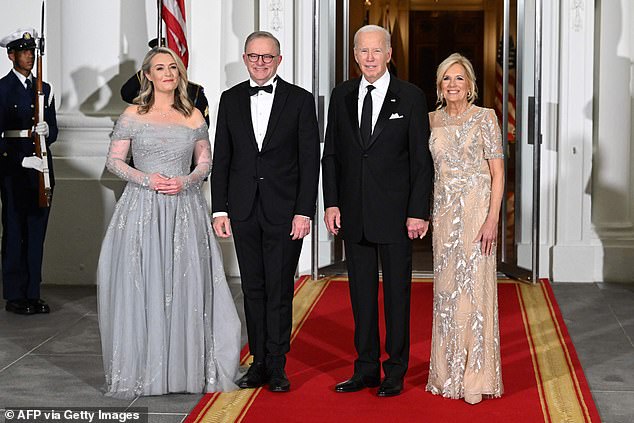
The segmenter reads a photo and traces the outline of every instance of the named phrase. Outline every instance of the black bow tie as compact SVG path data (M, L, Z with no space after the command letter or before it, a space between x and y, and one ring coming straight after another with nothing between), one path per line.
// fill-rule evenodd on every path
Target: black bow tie
M270 84L269 85L261 86L250 86L249 89L249 95L251 96L255 95L260 91L264 91L268 93L272 93L273 91L273 86L274 85Z

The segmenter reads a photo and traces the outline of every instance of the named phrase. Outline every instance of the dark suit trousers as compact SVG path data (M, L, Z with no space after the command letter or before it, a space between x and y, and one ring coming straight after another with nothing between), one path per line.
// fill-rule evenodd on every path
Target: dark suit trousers
M257 194L253 211L245 221L231 221L241 276L250 352L254 357L254 361L265 362L268 368L283 368L285 364L285 354L289 351L292 322L292 303L294 287L294 277L302 245L302 240L293 241L289 235L292 228L292 216L287 223L279 225L269 223L263 211Z
M378 290L379 286L378 269L378 257L380 254L383 276L383 285L386 334L385 349L389 357L383 364L384 375L399 378L404 377L408 367L410 337L409 339L411 282L412 265L411 261L412 249L410 239L400 243L382 244L373 243L364 239L360 243L344 241L349 278L349 286L355 326L354 342L358 357L355 361L354 370L355 375L376 377L380 376L380 340L378 320Z
M5 300L40 299L40 289L44 242L50 208L39 208L38 203L38 191L25 185L23 173L4 175L0 178L0 188L2 204L2 223L3 227L2 242L2 265L3 295Z

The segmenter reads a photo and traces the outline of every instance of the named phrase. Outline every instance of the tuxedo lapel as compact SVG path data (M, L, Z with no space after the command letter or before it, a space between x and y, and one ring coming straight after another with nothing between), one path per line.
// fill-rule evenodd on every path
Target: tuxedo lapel
M278 76L273 102L265 136L262 145L262 150L264 150L272 137L276 126L280 118L289 93L289 84L280 78Z
M358 105L359 85L360 79L356 79L353 87L345 97L346 108L348 112L348 119L351 126L351 132L355 135L355 139L363 149L363 143L361 138L361 134L359 126L358 109Z
M238 99L240 114L244 121L245 128L252 145L253 145L257 152L258 148L254 132L251 112L250 97L248 89L249 87L249 81L243 83L241 88L238 94Z
M396 112L400 99L398 92L400 91L398 83L394 77L392 77L380 112L369 142L368 148L370 148L378 138L388 122L391 115Z

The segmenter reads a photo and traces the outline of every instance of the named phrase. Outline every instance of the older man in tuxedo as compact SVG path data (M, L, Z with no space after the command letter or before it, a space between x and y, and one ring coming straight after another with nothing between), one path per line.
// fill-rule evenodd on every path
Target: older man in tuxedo
M333 90L330 102L324 152L322 160L325 222L329 232L343 235L349 278L351 302L355 324L354 342L357 353L352 378L336 385L336 392L353 392L368 387L380 386L376 394L381 397L393 396L401 393L409 358L409 323L411 276L411 239L425 237L428 227L433 165L428 147L429 127L425 97L420 89L389 74L387 67L391 57L390 35L383 27L368 25L358 30L354 38L354 54L363 77L344 82ZM380 382L380 340L378 322L378 255L382 266L386 331L386 351L389 357L383 364L385 378Z
M211 184L212 190L213 227L218 237L228 237L233 234L241 276L250 352L255 357L246 375L237 382L241 388L255 388L267 384L272 392L287 392L291 387L284 368L290 345L294 275L298 263L303 238L310 232L310 221L315 212L319 170L319 137L313 95L308 92L277 77L277 69L282 59L279 41L270 33L258 30L246 39L243 59L251 79L233 87L222 94L218 112Z

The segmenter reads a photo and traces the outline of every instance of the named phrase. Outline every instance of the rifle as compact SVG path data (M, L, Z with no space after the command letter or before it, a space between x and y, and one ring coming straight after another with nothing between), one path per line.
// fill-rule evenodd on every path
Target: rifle
M38 203L40 207L49 207L51 202L52 193L49 173L47 149L45 137L33 131L36 156L41 160L41 171L39 175ZM36 124L44 121L44 115L45 95L43 91L43 68L42 64L45 51L44 22L45 5L43 0L42 4L41 23L41 30L36 49L37 61L36 94L35 100L34 121Z

